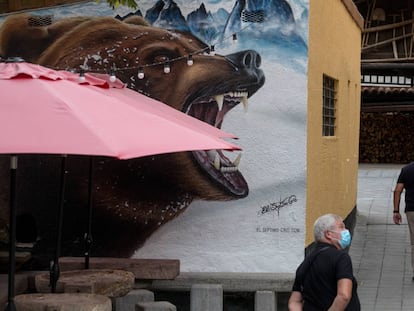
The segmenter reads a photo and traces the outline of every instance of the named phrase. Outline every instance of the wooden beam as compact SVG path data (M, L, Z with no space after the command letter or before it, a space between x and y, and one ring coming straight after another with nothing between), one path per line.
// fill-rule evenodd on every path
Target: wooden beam
M414 57L404 57L406 58L401 58L397 59L393 58L388 58L370 59L361 59L361 63L385 63L389 62L400 63L406 61L414 62Z
M394 42L398 40L401 40L408 37L412 37L414 35L410 33L411 34L402 35L397 37L391 38L393 39L384 40L377 43L361 47L363 51L380 46L388 44Z
M408 106L400 105L402 106L364 106L366 107L361 106L361 112L398 112L402 111L405 112L409 112L414 111L414 105Z
M407 20L403 22L388 24L380 26L365 28L363 31L363 33L377 32L394 29L395 28L402 27L413 23L414 20L412 18L411 20Z
M361 30L364 28L364 20L357 8L355 4L354 4L352 0L341 0L344 5L351 16L357 25Z

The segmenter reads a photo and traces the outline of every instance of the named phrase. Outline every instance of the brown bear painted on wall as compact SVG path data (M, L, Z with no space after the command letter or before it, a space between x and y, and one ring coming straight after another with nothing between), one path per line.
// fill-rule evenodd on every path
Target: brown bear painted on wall
M92 72L108 72L115 68L116 76L132 89L147 95L217 127L221 127L225 114L240 103L247 105L247 98L253 95L264 83L264 75L260 68L260 55L250 49L226 56L208 54L209 47L191 34L149 26L142 18L134 17L122 21L107 17L84 17L68 18L46 25L30 25L28 15L14 15L5 20L0 30L0 57L21 57L28 61L59 69L84 70ZM219 151L201 151L161 155L125 161L97 157L94 161L94 211L93 234L94 242L92 256L129 256L156 228L180 214L194 199L213 200L234 200L248 196L248 185L236 165ZM23 181L19 186L19 213L32 213L39 225L40 245L54 242L46 241L55 228L59 158L50 156L22 156L19 172ZM80 251L81 238L86 227L87 183L88 159L84 157L69 157L69 162L64 231L65 253L75 255ZM172 71L167 75L163 69L168 61ZM192 66L187 65L187 57L191 54L194 62ZM0 169L7 169L8 162L2 159ZM144 79L138 78L138 72L143 67ZM1 191L7 191L5 185Z

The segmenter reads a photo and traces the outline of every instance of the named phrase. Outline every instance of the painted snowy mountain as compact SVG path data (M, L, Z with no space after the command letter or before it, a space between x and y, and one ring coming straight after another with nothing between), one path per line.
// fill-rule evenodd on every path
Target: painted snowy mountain
M242 50L255 49L263 58L284 64L301 72L306 72L307 56L308 7L300 1L294 1L294 8L285 0L235 0L234 5L230 13L223 8L215 7L216 12L209 11L207 6L203 3L193 11L189 11L185 19L178 4L172 0L160 0L146 11L145 18L154 26L185 31L189 31L207 44L215 46L218 53L227 54ZM237 36L237 42L233 41L233 34ZM180 4L184 7L184 1Z
M179 8L177 4L173 1L167 0L168 1L159 0L154 6L147 11L145 16L146 20L150 22L154 26L163 28L168 29L175 29L183 31L190 31L186 21Z
M203 2L199 8L191 12L184 18L178 5L172 0L159 0L155 5L146 11L145 17L151 24L155 26L186 31L190 31L196 36L210 45L218 41L222 42L236 33L238 37L245 41L258 40L264 42L268 45L281 45L302 53L307 53L307 47L306 38L300 34L302 24L297 24L291 7L286 0L236 0L233 8L230 14L224 9L219 9L216 13L209 12ZM307 15L307 10L302 16L306 19ZM298 21L301 23L307 23L307 21Z
M223 37L228 37L234 33L238 33L242 37L262 39L274 44L282 44L287 45L297 50L307 51L307 44L300 34L298 30L292 9L287 1L283 0L266 0L262 1L252 0L237 0L225 26L223 33Z
M187 15L187 22L190 29L192 33L201 39L210 44L220 37L225 24L228 18L229 14L225 9L220 9L214 14L206 10L204 3L202 3L198 9L192 12Z

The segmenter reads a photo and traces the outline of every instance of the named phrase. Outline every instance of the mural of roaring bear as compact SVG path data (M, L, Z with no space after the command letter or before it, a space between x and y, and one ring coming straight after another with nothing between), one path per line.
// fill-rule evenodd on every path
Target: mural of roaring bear
M36 17L23 14L7 17L0 29L0 58L21 57L27 61L55 68L109 73L113 68L117 77L134 90L156 99L203 121L220 128L227 112L240 103L247 106L247 99L263 86L265 78L260 66L260 55L251 49L224 56L209 54L209 47L190 33L153 27L137 15L121 21L111 17L83 17L67 18L51 23L36 23ZM93 243L92 256L130 256L149 235L161 225L179 215L194 199L211 200L234 200L248 196L248 185L241 172L237 169L238 159L233 162L219 150L212 150L159 155L125 161L103 158L94 158L93 223ZM29 155L19 157L19 190L18 213L31 213L36 220L40 239L37 244L39 254L50 248L56 226L56 210L59 181L59 158L51 156ZM82 236L86 226L87 185L89 159L75 156L68 158L63 254L78 255L82 253ZM0 178L4 178L8 163L3 157L0 163ZM1 182L0 192L6 192L7 182ZM167 62L172 70L167 75L163 69ZM186 61L190 54L193 59L193 65L189 66ZM138 78L138 73L142 68L145 76ZM8 206L6 202L0 202L1 206Z

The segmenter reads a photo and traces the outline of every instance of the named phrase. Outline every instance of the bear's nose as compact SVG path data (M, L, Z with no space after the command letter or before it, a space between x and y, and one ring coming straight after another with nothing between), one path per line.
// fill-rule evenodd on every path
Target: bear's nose
M225 58L233 64L237 69L246 70L254 70L258 69L261 65L261 57L256 51L252 50L247 50L239 52L232 54L226 55Z
M261 58L259 54L257 52L253 51L246 51L243 56L242 61L245 67L254 69L255 68L259 68L261 64Z

